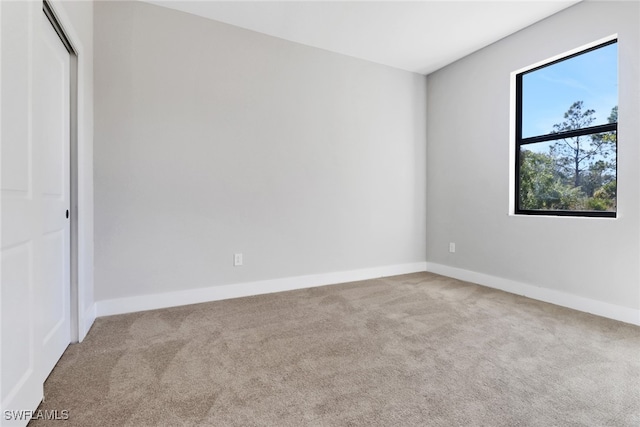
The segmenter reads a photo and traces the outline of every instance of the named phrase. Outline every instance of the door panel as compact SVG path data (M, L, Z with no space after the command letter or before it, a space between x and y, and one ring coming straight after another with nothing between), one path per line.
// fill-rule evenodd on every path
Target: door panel
M39 274L35 266L39 257L40 237L42 225L41 205L38 197L34 196L39 185L38 168L34 167L34 149L30 126L31 110L30 95L32 66L27 59L34 54L30 40L32 35L30 25L25 25L34 19L35 2L0 2L0 101L1 183L0 188L2 214L0 310L1 335L0 358L0 407L4 410L34 409L42 398L41 372L38 368L38 357L40 344L37 340L38 330L38 305L34 297ZM25 425L24 420L6 420L3 412L0 425Z
M33 295L32 264L33 254L31 242L23 242L11 247L2 247L2 317L2 334L3 344L8 343L10 348L3 348L2 356L2 397L14 397L20 392L25 383L32 380L37 375L34 363L33 333L34 329L33 312L28 304L24 305L16 302L29 301Z
M48 328L43 331L45 335L43 341L46 346L52 340L57 340L56 335L59 329L64 327L67 320L68 309L67 294L64 269L66 261L64 254L66 247L66 240L63 231L57 230L44 236L43 241L43 275L47 280L46 286L44 286L41 296L42 300L47 302L47 307L43 312L43 323ZM63 351L68 341L64 343L66 335L62 335ZM56 352L50 356L57 361L56 356L58 352Z
M0 337L0 425L26 425L27 419L23 417L15 420L6 419L6 411L26 411L35 409L42 398L43 383L70 342L70 221L65 215L70 205L70 95L69 54L42 11L42 4L38 2L0 2L0 92L0 135L2 232L1 236Z
M41 14L42 41L38 61L36 85L36 133L41 147L40 160L42 179L41 196L43 208L42 243L42 265L43 271L42 296L47 303L42 309L42 319L43 331L42 352L43 358L42 367L47 375L52 369L70 342L70 221L65 215L70 206L70 171L69 167L70 155L70 76L69 72L70 56L45 15Z

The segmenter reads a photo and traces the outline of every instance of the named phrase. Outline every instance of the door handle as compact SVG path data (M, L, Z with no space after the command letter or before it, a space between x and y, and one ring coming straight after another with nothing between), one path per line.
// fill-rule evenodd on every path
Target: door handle
M66 217L68 220L69 216L69 210L66 210Z

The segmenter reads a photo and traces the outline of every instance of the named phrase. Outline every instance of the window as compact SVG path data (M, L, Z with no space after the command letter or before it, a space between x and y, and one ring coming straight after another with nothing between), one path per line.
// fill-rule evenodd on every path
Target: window
M520 73L516 75L515 214L615 217L617 208L617 124L618 118L617 39Z

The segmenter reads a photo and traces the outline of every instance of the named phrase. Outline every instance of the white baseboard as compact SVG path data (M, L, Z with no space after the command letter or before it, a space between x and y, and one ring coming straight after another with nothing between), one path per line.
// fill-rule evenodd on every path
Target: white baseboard
M427 262L414 263L347 271L284 278L216 286L156 294L144 295L106 300L96 302L94 316L104 316L178 306L220 300L248 296L335 284L426 271Z
M435 263L427 262L426 271L474 283L557 305L640 326L640 310L620 306L559 291L540 287L485 274Z

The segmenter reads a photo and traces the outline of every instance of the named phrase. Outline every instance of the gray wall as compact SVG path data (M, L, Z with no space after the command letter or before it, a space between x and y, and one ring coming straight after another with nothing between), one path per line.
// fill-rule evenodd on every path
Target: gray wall
M427 221L427 262L450 266L542 287L629 308L640 308L639 247L639 207L640 179L638 171L640 131L639 2L583 2L519 32L428 76ZM619 106L618 219L610 219L509 216L510 145L510 74L514 71L615 33L619 34ZM456 254L448 253L448 242L457 242Z
M418 262L426 260L426 77L335 54L144 3L98 2L95 6L95 241L96 301L107 299L285 277ZM244 267L232 267L234 252L244 252Z

